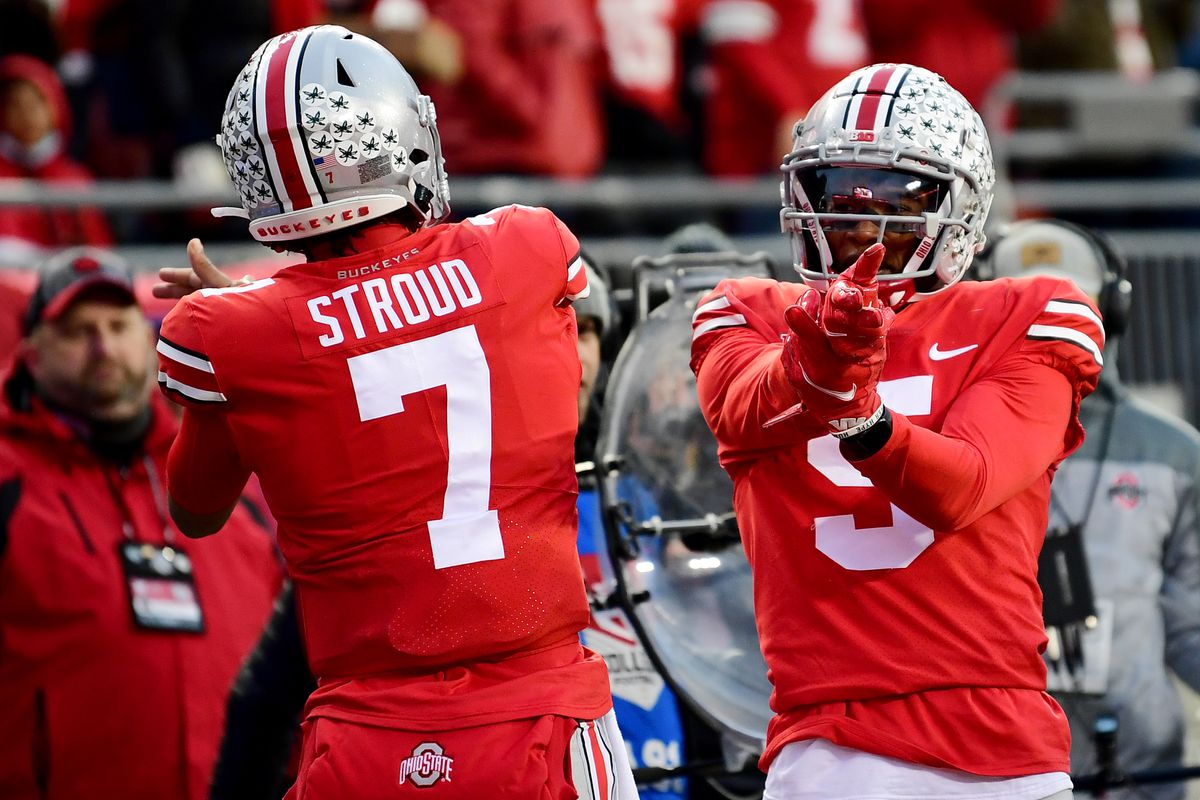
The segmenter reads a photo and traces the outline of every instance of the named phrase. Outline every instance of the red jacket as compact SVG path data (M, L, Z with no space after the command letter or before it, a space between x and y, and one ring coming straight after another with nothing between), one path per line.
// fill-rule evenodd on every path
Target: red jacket
M0 407L0 522L0 625L0 796L10 800L87 797L202 800L205 796L224 723L226 695L240 663L255 643L281 579L272 539L239 508L220 537L189 541L168 522L162 492L166 456L178 424L157 394L144 453L124 473L93 455L63 421L37 402L6 397ZM136 541L163 545L165 527L194 563L196 592L204 614L205 632L197 634L148 631L135 627L118 551L127 522Z
M86 208L52 208L1 206L0 211L0 260L3 266L31 266L28 260L39 260L40 251L76 245L106 246L112 244L113 238L106 219L98 210ZM65 184L88 184L93 179L86 168L69 158L64 149L70 136L71 120L65 93L53 69L37 59L22 55L11 55L0 60L0 81L23 80L33 84L55 110L59 138L58 149L42 156L35 164L20 163L0 151L0 179L23 179Z

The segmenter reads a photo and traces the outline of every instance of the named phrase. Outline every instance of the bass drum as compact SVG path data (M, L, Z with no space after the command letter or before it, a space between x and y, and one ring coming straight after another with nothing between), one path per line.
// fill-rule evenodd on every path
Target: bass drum
M741 257L726 253L723 264L711 264L715 257L673 256L636 262L634 277L639 319L616 360L607 388L598 444L606 528L613 570L613 599L626 609L653 660L676 691L721 736L728 768L739 769L762 752L771 712L768 703L771 692L755 629L750 569L742 549L732 511L732 482L718 463L716 443L699 409L694 376L690 369L691 319L697 299L723 278L734 274L767 274L763 256ZM650 311L648 299L657 294L668 298Z

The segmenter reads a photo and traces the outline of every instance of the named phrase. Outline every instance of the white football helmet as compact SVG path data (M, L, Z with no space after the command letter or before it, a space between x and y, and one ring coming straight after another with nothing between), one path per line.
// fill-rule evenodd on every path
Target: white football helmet
M832 277L846 268L871 241L840 255L830 241L851 231L868 231L873 240L885 243L902 264L879 272L880 297L894 308L944 289L959 280L985 240L984 225L991 204L995 173L989 140L981 118L959 92L937 74L923 68L904 64L877 64L854 71L823 95L796 126L793 150L783 161L781 226L792 242L795 266L805 283L823 291Z
M392 54L373 40L339 26L321 25L283 34L264 42L250 58L229 93L218 139L229 175L241 195L242 207L213 209L213 215L249 218L251 236L264 243L304 239L373 220L407 206L414 210L423 228L445 219L449 212L449 193L433 104Z

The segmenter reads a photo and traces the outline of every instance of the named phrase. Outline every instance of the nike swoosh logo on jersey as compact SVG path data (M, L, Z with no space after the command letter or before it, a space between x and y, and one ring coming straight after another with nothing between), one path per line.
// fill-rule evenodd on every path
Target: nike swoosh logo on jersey
M801 373L805 381L811 386L821 392L829 396L844 402L849 402L853 400L855 396L857 388L857 384L853 384L848 391L837 391L820 386L812 381L801 367Z
M978 343L950 350L943 351L938 348L936 341L931 347L929 351L929 357L931 360L938 361L949 359L970 351L978 347Z

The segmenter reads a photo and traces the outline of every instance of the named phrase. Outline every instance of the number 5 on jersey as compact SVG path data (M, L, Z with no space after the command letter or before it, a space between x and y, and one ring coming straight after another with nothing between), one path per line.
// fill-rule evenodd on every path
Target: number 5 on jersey
M852 514L814 518L816 548L844 568L856 571L905 568L934 542L934 532L889 502L893 520L891 525L877 528L857 528ZM910 416L929 415L932 403L933 376L915 376L878 383L878 390L885 405L897 412ZM871 487L871 483L841 455L837 440L830 435L808 441L808 462L837 487Z
M434 565L437 569L505 558L497 511L489 508L492 440L490 386L490 369L474 326L467 326L353 357L347 360L362 422L405 412L403 397L445 385L448 462L442 517L428 522Z

